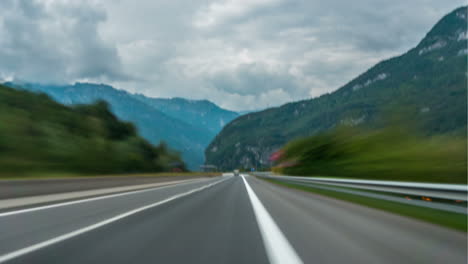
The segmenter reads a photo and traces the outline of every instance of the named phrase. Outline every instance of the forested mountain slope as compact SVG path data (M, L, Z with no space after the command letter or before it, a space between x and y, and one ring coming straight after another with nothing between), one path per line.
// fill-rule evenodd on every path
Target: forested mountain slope
M361 126L383 126L395 116L401 117L418 128L426 134L461 133L466 132L467 82L467 7L461 7L442 18L430 31L418 45L403 55L380 62L336 91L313 99L296 102L239 117L227 125L205 150L207 163L217 165L225 169L257 167L268 166L270 154L292 139L312 135L340 125Z

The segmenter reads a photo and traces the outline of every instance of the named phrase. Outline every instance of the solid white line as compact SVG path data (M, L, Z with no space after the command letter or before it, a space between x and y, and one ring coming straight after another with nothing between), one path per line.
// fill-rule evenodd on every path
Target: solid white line
M97 223L74 231L30 246L8 253L4 255L0 256L0 263L2 263L21 256L32 252L51 245L68 239L90 231L132 215L140 212L160 205L182 197L189 195L193 193L198 192L222 182L230 178L225 178L223 179L203 186L189 191L184 193L178 194L161 201L132 210L127 212L108 219Z
M178 186L191 183L195 181L202 181L195 178L195 180L188 180L184 182L176 184L165 185L153 188L147 189L142 190L132 191L121 193L106 195L96 197L64 202L47 205L24 209L0 213L0 217L3 217L18 214L31 212L41 210L64 206L82 203L99 200L104 199L112 198L120 196L130 195L134 194L147 192L152 191L156 189L161 189L171 187Z
M139 193L142 193L152 191L152 190L166 188L175 186L175 184L168 183L168 185L163 185L152 188L146 188L142 190L130 191L107 195L102 195L97 197L81 199L77 200L70 201L35 207L23 209L13 211L9 211L4 213L0 213L0 217L6 216L23 213L31 212L41 210L58 207L76 204L88 202L98 200L111 198ZM196 179L197 180L188 180L176 185L187 184L196 181L201 181Z
M270 263L277 264L282 264L286 263L290 264L303 263L302 261L284 235L276 224L273 219L254 192L243 175L241 175L253 208L260 231Z
M51 204L63 202L67 200L69 201L74 200L107 195L127 192L159 187L180 183L187 182L187 180L179 180L177 181L168 181L156 183L151 183L135 185L128 185L116 187L111 187L96 189L76 191L38 195L5 199L0 200L0 210L5 209L16 210L12 208L17 208L21 206L28 206L32 207L47 203Z

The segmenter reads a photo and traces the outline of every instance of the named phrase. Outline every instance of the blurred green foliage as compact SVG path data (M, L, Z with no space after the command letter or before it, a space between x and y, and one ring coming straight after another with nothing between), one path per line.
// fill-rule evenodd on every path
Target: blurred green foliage
M426 136L419 134L413 130L399 126L393 126L389 128L374 130L365 130L356 128L344 127L337 128L332 131L293 141L288 144L283 148L283 152L277 163L275 170L281 173L293 175L349 177L385 180L396 180L428 182L461 183L467 183L467 144L466 137L444 136Z
M134 126L130 123L118 120L109 110L107 103L103 101L99 101L94 104L69 107L56 103L46 95L17 90L0 85L0 176L24 175L36 172L74 172L86 174L110 173L147 172L167 171L176 167L185 171L185 166L177 153L170 150L163 144L156 146L152 145L138 135Z

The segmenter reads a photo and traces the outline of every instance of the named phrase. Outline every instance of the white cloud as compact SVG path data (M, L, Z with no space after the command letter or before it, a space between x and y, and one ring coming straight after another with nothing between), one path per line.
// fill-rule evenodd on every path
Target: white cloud
M72 82L79 80L107 82L120 88L153 96L170 97L177 96L195 99L209 99L222 106L237 110L257 109L320 95L334 90L381 60L402 53L415 46L442 16L465 3L461 0L448 1L430 0L403 1L365 0L346 1L338 0L212 0L186 1L162 0L91 0L83 1L61 0L0 0L0 78L15 78L38 82Z
M83 78L90 78L102 80L121 80L128 79L128 75L121 71L120 59L113 44L105 42L98 34L98 26L106 20L106 12L91 2L53 1L3 0L0 12L0 33L1 37L0 44L0 74L11 76L16 79L45 82L67 82L71 80Z
M218 25L230 19L247 15L250 12L256 9L279 3L282 0L225 0L221 1L216 1L211 3L206 7L202 7L200 11L196 15L194 21L194 26L199 28L210 27Z

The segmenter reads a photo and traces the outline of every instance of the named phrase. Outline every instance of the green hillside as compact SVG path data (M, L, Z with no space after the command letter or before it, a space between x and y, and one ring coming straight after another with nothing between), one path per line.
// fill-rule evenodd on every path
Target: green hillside
M175 167L185 168L179 156L162 145L156 147L152 145L138 135L134 126L130 123L119 121L110 111L106 102L100 101L91 105L79 105L72 107L68 107L55 102L46 95L17 90L0 85L0 176L6 176L50 172L90 173L155 172L169 170Z
M179 98L168 99L147 97L140 94L133 94L104 84L82 83L76 83L72 85L53 85L34 83L14 83L8 82L4 84L13 88L47 94L56 101L65 105L90 104L98 100L103 100L108 102L111 111L120 119L133 123L138 130L141 136L153 144L158 144L162 141L172 148L180 152L184 161L191 170L198 170L200 165L204 164L204 149L221 129L227 123L239 115L238 114L221 108L207 100L191 100Z
M212 142L206 150L207 163L217 165L225 169L257 167L270 167L269 157L272 153L292 139L313 135L340 125L350 126L383 127L396 116L411 124L427 135L448 134L462 134L466 133L467 81L467 7L462 7L452 12L439 21L418 45L403 55L381 62L334 92L313 99L296 102L263 111L242 116L229 123Z

